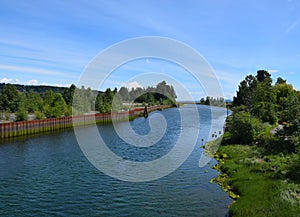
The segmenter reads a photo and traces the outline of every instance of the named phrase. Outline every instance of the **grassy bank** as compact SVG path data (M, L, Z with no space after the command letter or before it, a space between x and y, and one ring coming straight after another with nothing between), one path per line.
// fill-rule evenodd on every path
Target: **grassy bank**
M286 155L279 154L275 155L265 155L264 150L256 147L244 145L229 145L225 146L220 146L214 157L218 160L219 164L214 167L222 173L214 181L218 182L221 186L235 201L230 207L230 216L255 217L272 217L280 217L284 216L295 217L300 217L300 184L295 180L299 180L300 165L299 156L294 154Z

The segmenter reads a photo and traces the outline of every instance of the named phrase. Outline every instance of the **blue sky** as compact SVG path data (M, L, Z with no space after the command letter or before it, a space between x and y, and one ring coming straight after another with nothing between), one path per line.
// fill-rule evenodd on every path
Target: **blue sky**
M259 69L266 69L270 71L274 80L280 76L284 78L296 88L300 90L300 13L300 1L292 0L235 1L231 0L183 1L134 1L130 0L116 1L111 0L101 1L62 0L58 1L30 1L0 0L0 82L6 82L28 84L46 84L67 86L73 83L77 84L86 65L101 51L114 44L131 38L147 36L157 36L168 37L183 42L198 51L214 69L223 89L225 97L232 97L235 93L237 85L247 74L254 73ZM134 80L134 74L130 69L139 67L143 73L152 72L167 73L175 68L172 64L150 59L127 64L112 73L110 78L102 88L119 86L130 80L133 86L144 85L155 85L155 79L142 84ZM187 86L193 97L197 99L205 94L199 85L191 85L193 78L188 76L183 76L183 69L173 71L173 77Z

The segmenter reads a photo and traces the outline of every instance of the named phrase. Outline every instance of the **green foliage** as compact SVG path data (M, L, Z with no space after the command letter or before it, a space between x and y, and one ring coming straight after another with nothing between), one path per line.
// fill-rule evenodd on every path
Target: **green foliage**
M215 157L220 162L218 167L223 173L219 177L215 179L234 199L236 194L241 197L230 207L230 216L299 216L300 210L300 138L300 96L299 92L294 90L292 85L286 83L282 78L278 78L276 84L272 86L272 79L270 74L264 70L258 70L256 76L249 75L240 83L237 94L234 98L232 109L233 113L227 120L226 131L223 137L222 143ZM279 126L276 131L274 129L277 125L277 120L281 123L283 127ZM222 159L225 153L229 157ZM231 143L244 145L229 145Z
M272 135L264 129L261 129L257 136L252 139L248 138L249 128L245 136L247 139L243 139L245 143L255 140L257 144L262 145L277 151L296 151L298 146L297 138L297 133L299 124L294 123L299 122L300 118L300 94L293 89L292 85L288 84L282 78L278 78L276 84L272 86L272 81L271 76L266 70L258 70L256 76L249 75L241 82L235 98L234 98L232 110L236 113L242 111L250 112L251 116L257 118L263 123L267 122L274 126L279 120L279 123L285 123L284 129L277 133L276 137ZM238 129L233 132L228 128L232 136L238 135L240 136L243 134L237 134ZM243 123L244 127L248 126L250 128L251 123L247 123L244 119ZM232 141L238 142L239 141L233 138Z
M276 121L275 105L276 101L276 96L274 92L273 87L269 85L269 83L262 82L257 85L257 86L254 92L254 96L252 97L253 101L251 102L252 104L251 114L252 114L262 120L262 122L268 122L272 124L274 124Z
M35 119L40 120L45 118L44 114L43 113L39 111L35 111L34 113L35 115Z
M110 90L112 89L108 88L107 88L105 92L102 94L98 94L97 98L96 96L96 101L95 106L96 110L100 112L101 113L110 113L112 111L112 107L113 99L115 94L116 93Z
M136 97L131 99L138 103L143 103L151 105L159 104L164 105L172 105L176 103L176 98L177 98L176 94L172 85L168 85L164 80L156 85L156 87L148 87L145 89L138 88L135 90L131 90L130 95L134 96ZM131 92L135 92L136 93L131 93Z
M65 87L50 86L44 85L28 85L14 84L10 84L14 86L15 86L18 91L21 92L28 92L32 90L34 92L40 94L44 94L47 90L51 90L56 93L63 93L65 89ZM8 84L1 83L0 86L0 91L4 89L4 87Z
M257 73L256 78L258 82L268 84L266 85L271 86L272 80L271 75L268 71L264 70L258 70Z
M249 144L253 142L255 138L255 137L261 129L262 125L259 119L252 117L250 113L248 112L241 111L239 112L234 112L231 119L229 119L227 124L229 132L230 132L231 138L230 142L238 144Z
M1 93L1 100L0 105L1 103L1 109L5 111L16 112L18 109L19 97L19 93L17 89L14 85L10 84L6 84L2 90Z
M248 75L240 84L238 88L237 95L237 96L233 98L233 106L240 106L244 105L248 111L251 109L252 105L252 100L254 92L257 86L258 81L257 80L253 75Z
M113 92L109 87L104 93L99 93L96 98L95 103L95 109L101 113L109 113L112 111L118 111L122 109L128 109L123 104L123 102L129 102L140 103L144 105L148 104L149 105L159 105L157 104L166 105L171 105L175 104L175 100L176 96L173 86L167 85L164 80L155 87L139 88L134 89L133 87L130 91L125 87L121 87L119 92L115 88Z
M216 157L226 154L230 157L224 160L219 160L219 167L224 174L218 180L225 183L220 186L228 186L241 197L230 208L230 215L235 216L299 216L300 210L300 166L300 96L299 92L294 90L292 85L286 83L282 78L278 78L276 84L272 85L271 75L266 70L259 70L256 76L247 76L240 84L237 95L234 99L232 108L233 113L227 120L226 132L223 137L222 145L219 149ZM274 130L277 125L277 120L283 125ZM231 143L244 145L228 145Z
M76 88L77 87L73 84L69 87L71 88L67 88L64 90L63 97L65 101L68 106L71 106L73 102L73 98Z
M44 105L43 112L47 118L54 118L63 117L65 114L67 110L67 106L63 98L62 94L58 93L54 93L51 91L46 91L45 95L44 96Z
M29 92L25 94L26 100L26 106L29 113L32 113L36 111L41 111L43 107L43 101L41 97L38 93L33 92L33 90L30 90Z
M288 95L286 98L286 102L284 107L281 112L281 117L282 121L290 123L294 122L296 120L300 120L300 103L299 94L296 93L296 92L292 92L294 93Z
M281 84L286 84L286 80L282 79L284 78L278 77L276 83L276 85Z
M16 114L16 121L24 121L28 120L28 114L26 109L22 106L20 106L17 111Z
M19 101L18 102L18 107L16 113L16 121L26 121L28 118L28 113L26 107L26 97L24 93L20 93L18 97Z
M176 96L174 88L163 81L155 87L139 88L133 89L129 92L127 88L122 87L118 93L117 87L112 91L109 87L103 94L85 87L78 88L74 85L72 85L68 88L60 88L44 86L30 86L6 84L0 84L0 108L3 114L7 114L8 117L11 112L18 112L19 117L18 120L22 120L27 119L26 115L29 113L35 113L36 119L40 119L54 117L72 116L72 110L76 115L81 114L96 110L105 113L109 113L112 111L118 111L129 108L124 105L123 107L123 102L138 102L150 105L160 104L167 105L174 104Z
M83 86L79 89L75 89L75 91L73 95L73 108L76 113L81 114L89 112L95 109L95 102L96 94L89 88L85 89Z
M251 146L239 145L230 145L226 146L220 146L215 158L222 159L219 168L223 172L219 179L221 186L229 186L230 191L234 192L234 195L239 195L238 199L230 207L230 215L239 217L274 216L299 216L300 208L300 199L298 196L300 189L299 185L292 184L287 182L282 182L280 179L284 177L288 178L292 178L289 173L299 171L299 164L295 163L292 167L291 163L295 161L297 157L293 155L289 156L275 156L271 155L267 156L262 156L262 150ZM226 154L226 158L221 157Z
M130 101L130 97L128 89L125 87L121 87L119 91L119 95L120 95L122 101L126 102Z
M225 107L226 105L225 99L222 97L218 97L216 98L208 96L207 95L206 99L202 98L200 100L200 104L214 106L221 106Z

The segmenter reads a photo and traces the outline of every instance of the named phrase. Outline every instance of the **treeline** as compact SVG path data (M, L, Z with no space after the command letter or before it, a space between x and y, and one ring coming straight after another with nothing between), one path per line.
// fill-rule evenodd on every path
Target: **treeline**
M64 91L67 87L50 86L46 85L28 85L14 84L14 85L20 93L21 92L29 92L31 90L38 93L44 93L48 90L51 90L56 93L63 93ZM0 91L4 90L2 89L7 85L4 83L0 83Z
M218 106L224 107L226 104L225 99L222 97L218 97L214 98L214 97L207 96L206 98L201 98L199 103L203 105Z
M263 147L267 150L288 153L300 153L300 92L294 89L292 85L287 83L286 80L279 77L273 85L271 75L271 74L264 70L259 70L255 76L249 74L240 84L236 96L233 100L232 107L233 112L232 116L227 119L227 128L228 132L225 133L223 143L240 144L253 144L257 146ZM279 127L275 128L278 125L279 123Z
M131 103L129 102L140 103L146 106L146 104L150 106L155 105L175 105L177 96L174 89L172 85L168 85L165 81L160 82L154 87L150 86L146 88L133 88L130 90L125 87L121 87L118 92L116 88L112 91L108 88L103 94L99 94L96 98L95 106L96 110L102 113L106 113L112 111L117 111L123 109L127 110L128 106L124 105L124 102Z
M217 168L223 173L215 179L229 194L229 195L236 200L229 208L229 216L247 216L251 217L262 216L299 216L300 210L300 137L300 93L283 79L278 77L275 83L273 83L270 73L264 70L259 70L256 75L248 75L240 84L231 108L233 112L227 119L226 128L221 145L217 151L215 157L219 162Z
M129 90L122 86L118 92L116 87L113 91L109 88L104 92L95 91L90 88L83 87L79 88L72 84L69 88L56 89L50 88L46 90L41 88L35 89L31 89L24 85L2 84L2 89L0 92L0 109L2 113L2 119L10 119L11 113L15 113L17 121L28 120L28 114L34 114L34 119L55 118L73 115L72 112L75 114L81 114L93 111L97 111L101 113L109 113L112 111L118 111L124 109L128 109L128 105L124 104L124 102L134 102L152 105L157 104L170 105L175 103L176 96L173 86L167 85L165 80L154 87L138 88ZM21 90L17 88L26 87Z

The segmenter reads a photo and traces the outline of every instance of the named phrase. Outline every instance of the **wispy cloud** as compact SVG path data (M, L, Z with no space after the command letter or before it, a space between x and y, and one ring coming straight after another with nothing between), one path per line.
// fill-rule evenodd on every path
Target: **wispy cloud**
M30 80L26 83L30 85L34 85L38 84L38 80Z
M286 33L289 33L290 32L300 24L300 18L295 21L290 25L288 27L286 30Z
M24 72L28 73L37 74L41 75L41 74L46 75L61 76L65 76L65 77L69 76L65 73L60 72L58 71L45 69L41 68L27 67L14 66L8 65L0 65L0 70L6 70L13 71Z
M272 74L277 73L280 71L275 69L274 69L271 69L267 70L267 71Z

